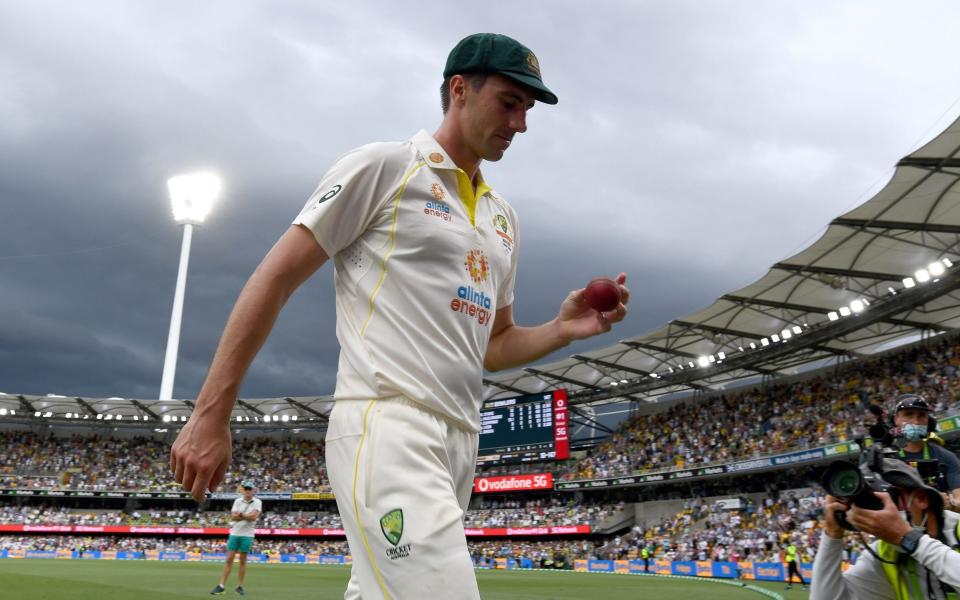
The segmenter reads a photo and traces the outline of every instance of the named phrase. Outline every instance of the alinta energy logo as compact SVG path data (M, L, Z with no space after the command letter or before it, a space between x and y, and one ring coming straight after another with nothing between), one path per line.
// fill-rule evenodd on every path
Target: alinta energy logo
M475 289L471 284L458 287L456 297L452 299L450 304L451 310L475 319L481 325L488 325L492 315L492 301L482 290ZM464 264L473 284L481 285L489 278L490 272L489 262L481 250L473 249L468 251Z
M453 219L449 205L442 201L445 195L444 188L435 182L431 187L431 193L435 199L426 203L424 209L426 215L437 217L444 221L449 222Z

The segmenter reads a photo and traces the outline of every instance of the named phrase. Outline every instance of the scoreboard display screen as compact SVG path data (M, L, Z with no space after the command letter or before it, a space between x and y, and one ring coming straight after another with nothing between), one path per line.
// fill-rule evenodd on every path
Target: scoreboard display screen
M486 401L481 408L481 429L479 439L478 465L486 465L561 460L569 458L567 403L566 389L555 391Z

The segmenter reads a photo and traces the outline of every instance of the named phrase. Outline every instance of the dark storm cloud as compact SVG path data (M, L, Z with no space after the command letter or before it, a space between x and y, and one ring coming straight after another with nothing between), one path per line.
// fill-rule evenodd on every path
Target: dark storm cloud
M437 89L445 53L460 37L475 30L501 31L521 39L538 53L546 81L562 99L557 107L536 106L503 164L485 165L485 176L518 207L523 244L514 315L526 325L552 318L563 295L597 275L628 271L633 295L632 316L616 332L556 352L555 359L639 334L708 305L717 295L747 284L773 263L811 242L829 220L856 204L922 136L959 93L935 61L920 61L953 46L957 7L944 1L920 11L893 3L862 2L722 3L549 2L436 3L423 11L393 2L141 2L5 3L0 14L0 391L153 398L158 392L180 246L180 231L171 221L164 182L173 174L209 167L224 175L224 199L194 236L175 397L192 397L199 388L233 302L250 273L295 215L326 168L341 152L369 141L404 138L440 123ZM331 393L337 360L330 265L293 296L245 381L242 395L258 397Z

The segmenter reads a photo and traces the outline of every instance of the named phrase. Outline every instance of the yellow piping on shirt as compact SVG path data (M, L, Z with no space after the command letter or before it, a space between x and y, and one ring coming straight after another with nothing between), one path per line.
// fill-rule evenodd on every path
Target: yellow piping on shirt
M386 600L390 600L390 596L388 592L377 564L371 547L365 534L363 523L361 521L357 496L357 487L360 457L367 433L367 419L371 408L373 407L375 400L370 400L364 412L362 431L355 458L353 478L353 503L355 515L355 521L358 527L363 544L373 567L377 580Z
M396 243L396 229L398 218L398 214L399 204L408 182L414 173L427 164L424 162L419 162L406 174L395 196L393 209L388 248L381 259L381 272L377 282L370 294L368 301L368 314L360 331L361 338L365 337L365 332L372 318L375 306L375 299L384 280L385 280L387 272L387 262L390 256L395 249Z

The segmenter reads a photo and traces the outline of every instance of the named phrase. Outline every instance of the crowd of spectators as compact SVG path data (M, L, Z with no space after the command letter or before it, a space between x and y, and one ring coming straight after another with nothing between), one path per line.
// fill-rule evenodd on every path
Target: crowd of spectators
M769 384L763 387L717 396L695 403L678 404L663 412L638 416L625 422L604 442L564 469L560 479L577 480L623 476L652 471L687 468L802 449L853 439L864 435L873 418L867 410L871 403L887 409L897 395L907 392L921 393L934 405L936 414L958 409L960 345L954 338L869 360L851 362L829 373L787 384Z
M865 433L865 425L872 421L866 409L871 404L887 406L897 394L908 391L922 393L934 404L937 414L960 409L956 396L959 389L960 344L954 339L947 339L869 360L853 361L830 372L790 383L778 383L676 405L662 412L638 416L623 422L613 434L582 458L563 465L550 464L486 467L483 474L552 469L563 480L593 479L699 466L796 450L857 438ZM31 431L0 431L0 487L94 490L176 490L169 468L169 448L166 442L150 437L121 438L86 435L42 437ZM222 489L233 490L243 479L254 479L259 491L329 491L322 441L299 437L285 438L237 438L232 462Z
M42 437L31 431L12 430L0 432L0 446L5 450L0 456L0 487L45 489L110 490L168 490L177 489L169 469L169 446L160 440L144 436L129 438L104 437L97 435L77 435L69 437ZM324 446L322 442L309 439L292 438L282 439L258 437L235 439L233 461L222 485L222 489L233 490L245 479L255 480L259 491L297 491L330 492L324 460Z
M648 527L636 526L628 534L616 537L596 550L597 557L611 559L633 559L642 557L642 550L646 549L652 560L661 559L672 561L727 561L782 562L785 548L792 543L797 548L802 562L811 562L820 541L823 495L819 490L805 489L769 495L757 503L742 497L740 507L733 509L726 503L709 503L699 499L688 500L677 514ZM862 549L862 544L849 539L845 558L849 559Z
M624 510L624 504L605 504L577 501L571 496L564 497L543 497L533 500L501 499L494 497L484 498L482 504L467 511L464 525L468 528L538 527L545 526L597 525L616 512Z

